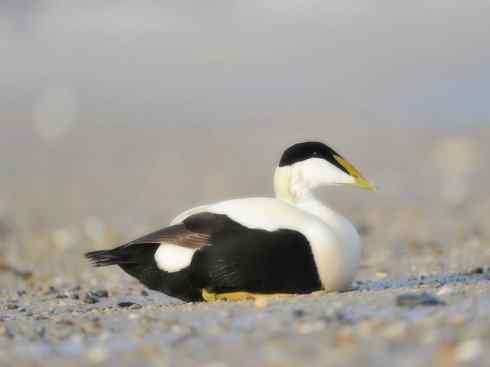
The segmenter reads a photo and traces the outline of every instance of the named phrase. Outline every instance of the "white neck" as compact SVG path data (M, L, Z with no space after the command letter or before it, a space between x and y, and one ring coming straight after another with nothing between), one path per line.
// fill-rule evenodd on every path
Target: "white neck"
M302 210L319 218L326 224L340 237L345 240L359 237L352 223L344 217L333 210L316 198L313 192L302 180L301 174L295 172L293 167L278 167L275 172L274 179L274 187L276 198L287 202Z
M301 169L297 169L293 166L277 167L274 178L274 186L276 198L320 219L325 226L333 235L334 239L326 237L329 241L325 244L321 239L311 243L316 259L318 269L324 286L326 290L334 290L348 288L354 278L360 262L361 248L361 242L358 232L349 220L338 214L318 200L312 192L314 187Z

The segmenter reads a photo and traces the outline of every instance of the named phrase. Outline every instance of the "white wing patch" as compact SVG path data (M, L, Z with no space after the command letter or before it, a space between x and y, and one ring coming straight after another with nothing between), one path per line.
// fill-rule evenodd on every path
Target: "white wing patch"
M181 270L189 266L192 260L193 255L196 250L172 244L162 243L159 247L155 253L154 257L158 267L160 269L167 272L176 272Z

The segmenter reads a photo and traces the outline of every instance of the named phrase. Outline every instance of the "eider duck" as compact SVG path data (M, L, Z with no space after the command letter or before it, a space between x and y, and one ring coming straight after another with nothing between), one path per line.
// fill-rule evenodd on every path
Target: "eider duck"
M245 198L223 201L191 209L177 216L167 227L110 250L89 252L85 255L96 266L119 265L124 271L137 279L147 287L186 301L204 301L254 299L265 295L288 294L306 294L321 290L328 291L344 290L350 287L360 263L361 245L359 234L351 223L315 198L313 191L320 186L345 185L374 190L374 185L364 178L356 168L333 149L320 142L302 142L289 147L283 154L274 175L275 198Z

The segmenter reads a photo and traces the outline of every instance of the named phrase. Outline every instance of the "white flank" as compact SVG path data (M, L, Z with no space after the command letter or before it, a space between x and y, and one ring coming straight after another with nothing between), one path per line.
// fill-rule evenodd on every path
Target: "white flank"
M154 256L158 267L160 269L167 272L176 272L181 270L189 266L191 262L195 249L192 249L172 244L162 243L157 250Z

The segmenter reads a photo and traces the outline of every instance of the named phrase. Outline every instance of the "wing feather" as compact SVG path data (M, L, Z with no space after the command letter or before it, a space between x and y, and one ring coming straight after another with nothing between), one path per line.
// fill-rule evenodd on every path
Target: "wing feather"
M138 244L151 243L169 243L188 248L197 249L209 244L209 234L190 231L184 224L179 224L173 226L167 227L149 234L127 243L126 246Z
M222 230L225 222L225 216L218 214L204 212L192 215L184 219L182 223L169 226L141 237L126 244L125 246L153 243L167 243L193 249L197 249L210 244L210 239L212 235Z

